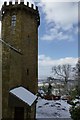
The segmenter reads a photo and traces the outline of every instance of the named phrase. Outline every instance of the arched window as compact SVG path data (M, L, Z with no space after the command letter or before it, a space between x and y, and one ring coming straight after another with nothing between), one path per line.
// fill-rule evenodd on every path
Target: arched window
M16 26L16 15L13 15L12 18L12 23L11 24L13 27Z

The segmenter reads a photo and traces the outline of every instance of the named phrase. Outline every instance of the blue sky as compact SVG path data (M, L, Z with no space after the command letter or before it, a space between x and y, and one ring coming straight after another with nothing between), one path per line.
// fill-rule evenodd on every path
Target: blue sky
M78 3L76 2L72 2L72 1L70 2L42 2L38 4L39 6L40 15L41 19L41 24L39 28L39 77L43 78L48 76L52 75L51 72L51 67L55 65L62 64L68 64L66 63L72 64L72 65L76 63L78 55Z
M56 3L55 0L40 0L37 2L36 2L37 0L27 0L31 3L35 4L39 7L40 17L39 35L38 38L38 59L39 57L38 62L39 78L44 78L50 76L51 74L52 76L51 71L52 66L60 64L64 64L68 63L73 65L74 64L77 62L78 52L78 5L77 0L73 1L74 0L65 0L65 2L63 1L58 0ZM0 1L1 4L0 5L4 2L2 1ZM25 0L25 4L26 2L26 0Z

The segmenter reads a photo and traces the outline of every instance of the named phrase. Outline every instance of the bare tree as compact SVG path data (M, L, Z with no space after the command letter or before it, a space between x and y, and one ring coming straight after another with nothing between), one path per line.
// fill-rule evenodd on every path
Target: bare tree
M62 64L64 65L60 65L52 67L52 72L55 76L56 74L58 78L63 79L64 79L65 89L65 93L69 92L68 91L68 86L67 86L69 78L70 78L72 69L71 65L67 64Z

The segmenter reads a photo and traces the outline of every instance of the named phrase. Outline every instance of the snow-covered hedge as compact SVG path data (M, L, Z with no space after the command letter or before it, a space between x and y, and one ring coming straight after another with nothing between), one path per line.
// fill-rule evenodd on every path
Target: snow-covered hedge
M72 106L70 109L70 113L73 120L80 120L80 103L75 103L77 104L73 105Z

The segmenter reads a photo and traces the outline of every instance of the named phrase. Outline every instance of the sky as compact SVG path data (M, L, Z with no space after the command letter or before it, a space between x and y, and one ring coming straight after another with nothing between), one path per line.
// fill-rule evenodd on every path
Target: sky
M25 5L27 1L28 1L33 4L38 6L40 15L40 25L38 29L38 77L43 79L47 77L52 76L51 68L55 65L64 64L72 64L72 65L76 64L78 56L78 3L79 5L78 0L42 0L25 0ZM5 0L4 0L0 0L0 9L2 5ZM8 0L6 0L6 1L10 1ZM13 0L12 0L13 2L15 1ZM1 27L1 22L0 25ZM1 32L1 28L0 30Z

